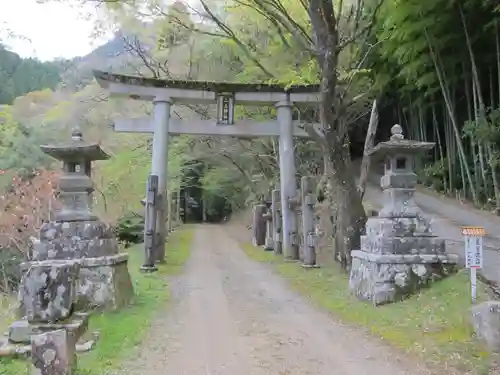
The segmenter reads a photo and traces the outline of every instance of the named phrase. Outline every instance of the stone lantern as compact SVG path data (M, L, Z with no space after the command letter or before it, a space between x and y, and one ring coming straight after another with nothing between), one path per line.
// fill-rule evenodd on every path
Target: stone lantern
M435 143L405 140L400 125L394 125L391 130L392 135L389 141L382 142L369 151L373 162L384 160L384 174L380 181L384 196L383 208L379 212L378 216L368 218L366 226L366 235L361 237L361 250L351 251L352 262L349 285L350 290L360 299L370 301L376 305L397 301L434 281L447 275L458 261L456 255L447 254L445 248L445 240L433 235L429 221L423 217L414 199L417 177L413 170L415 156L433 148Z
M93 186L91 179L91 162L110 158L98 144L85 142L79 130L74 130L70 142L62 145L48 145L40 146L43 152L63 162L63 172L58 182L59 199L63 207L53 217L53 221L43 224L40 229L39 241L36 242L26 264L26 269L30 267L30 262L72 260L77 260L80 266L78 285L78 308L99 307L118 308L128 303L133 295L133 289L127 266L129 255L120 252L113 228L100 220L91 210Z

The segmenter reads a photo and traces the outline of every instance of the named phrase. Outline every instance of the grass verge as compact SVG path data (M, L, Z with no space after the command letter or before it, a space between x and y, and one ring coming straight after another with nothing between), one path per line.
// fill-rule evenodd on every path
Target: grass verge
M121 361L127 359L128 353L141 343L158 309L164 306L169 299L169 293L166 276L172 276L180 273L189 256L194 231L186 227L179 229L170 236L167 246L167 264L160 266L158 272L149 274L142 274L139 270L143 260L142 244L129 248L129 270L134 286L136 296L134 302L128 307L116 312L108 312L92 315L90 319L89 332L100 331L100 337L95 347L91 352L79 355L77 375L100 375L109 374L119 368ZM0 359L0 375L21 375L30 373L27 360Z
M435 369L454 369L461 372L472 371L477 374L488 374L495 359L474 339L469 309L471 305L468 273L464 270L438 283L407 300L398 303L376 307L358 300L348 292L348 277L339 270L332 268L304 269L297 263L284 262L282 257L277 257L272 253L266 252L249 244L240 245L249 257L257 261L268 263L298 291L308 297L318 306L326 310L342 320L369 330L372 334L383 339L393 346L422 359ZM478 298L486 299L486 288L481 285L478 289Z

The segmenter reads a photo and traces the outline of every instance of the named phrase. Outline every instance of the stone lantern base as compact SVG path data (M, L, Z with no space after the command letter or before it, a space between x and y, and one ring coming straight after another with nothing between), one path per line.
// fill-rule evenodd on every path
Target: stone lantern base
M22 272L40 261L73 260L81 264L78 278L78 295L76 306L78 310L88 310L97 308L112 309L118 309L128 304L134 296L134 290L128 270L128 254L119 252L118 243L110 226L97 220L95 221L51 222L44 224L40 230L40 241L36 243L30 256L30 261L21 265ZM23 307L20 305L20 314L23 315Z
M438 281L456 270L458 259L456 255L446 253L444 240L432 235L428 224L420 218L396 218L392 219L376 217L368 218L367 227L367 235L361 237L361 250L351 251L352 262L349 283L349 290L360 299L371 302L376 306L401 300L433 282Z
M398 301L439 280L454 272L458 259L452 255L384 255L369 253L362 251L355 251L351 252L352 260L352 265L349 282L349 288L359 299L372 302L375 306Z
M124 253L114 255L94 258L85 258L80 261L81 266L80 271L77 309L104 308L113 310L118 309L130 303L134 295L134 290L128 270L128 255Z

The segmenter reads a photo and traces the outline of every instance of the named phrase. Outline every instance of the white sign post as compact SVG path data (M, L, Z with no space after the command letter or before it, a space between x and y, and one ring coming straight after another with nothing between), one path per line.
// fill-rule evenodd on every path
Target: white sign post
M472 299L472 303L475 304L476 300L477 270L483 267L483 237L486 233L483 227L462 227L462 234L464 235L465 249L465 266L470 269Z

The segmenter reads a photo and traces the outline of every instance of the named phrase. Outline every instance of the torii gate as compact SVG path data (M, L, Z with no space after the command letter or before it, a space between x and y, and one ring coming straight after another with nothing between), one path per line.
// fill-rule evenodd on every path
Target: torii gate
M219 135L250 137L273 136L279 137L279 157L283 244L283 252L286 259L297 260L299 255L297 244L293 244L293 236L298 233L297 222L293 209L289 203L297 194L296 187L293 136L308 137L303 124L292 120L293 104L315 105L319 102L318 85L296 85L287 87L274 84L240 84L156 79L94 71L94 76L101 87L107 89L112 96L152 101L154 105L153 115L149 118L115 120L115 132L153 133L152 168L149 183L157 184L159 203L158 215L155 221L146 213L145 240L147 236L148 222L156 221L154 228L155 236L158 240L157 246L151 246L150 255L142 268L146 271L155 271L154 261L163 261L166 236L165 216L166 208L167 178L169 134ZM185 120L171 119L170 112L173 103L178 104L217 104L217 118L213 120ZM241 121L234 121L234 103L250 105L274 105L277 109L277 120L261 122L245 120Z

